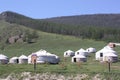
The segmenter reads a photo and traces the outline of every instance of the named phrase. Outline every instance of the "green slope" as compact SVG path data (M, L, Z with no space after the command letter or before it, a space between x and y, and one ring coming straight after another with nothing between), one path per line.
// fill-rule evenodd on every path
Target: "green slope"
M101 48L105 45L107 44L104 42L98 41L98 42L93 40L83 39L78 38L73 36L68 36L55 34L43 32L42 31L38 31L39 37L37 40L37 42L35 43L30 44L26 43L18 43L7 45L5 45L5 50L2 51L2 49L0 52L5 54L6 55L10 57L15 56L20 56L22 54L28 55L32 53L33 52L37 51L41 49L44 49L48 51L49 52L54 53L62 57L63 56L63 52L69 49L70 49L74 51L79 50L77 49L83 48L85 49L90 47ZM23 28L28 29L30 28L27 28L22 26Z
M67 73L67 75L71 74L73 75L77 73L84 73L92 75L95 74L100 73L104 75L104 76L109 75L107 76L113 75L115 80L116 76L115 78L116 75L119 79L119 75L116 73L119 73L120 70L117 68L112 68L112 72L109 74L107 66L107 64L100 64L99 62L95 61L95 54L91 54L90 57L87 58L87 62L85 63L75 64L71 63L71 58L68 58L65 62L64 59L63 54L66 50L70 49L74 51L78 50L78 49L82 48L86 49L90 47L94 47L98 50L104 47L107 43L102 41L97 41L86 39L82 39L77 37L64 35L60 35L56 34L48 33L40 31L38 31L39 38L38 38L36 43L29 44L27 43L17 43L9 45L5 45L5 49L4 50L0 50L0 53L4 54L10 58L14 56L19 56L23 54L27 56L33 52L35 52L41 49L44 49L51 53L53 53L59 56L60 56L61 61L60 63L56 65L46 64L39 64L38 63L36 72L39 73L47 72L54 73L58 73L62 74ZM24 65L17 64L13 65L10 64L6 65L0 65L0 78L2 75L2 77L10 74L11 73L18 73L26 71L27 72L34 72L33 65L23 64ZM9 27L9 25L15 25L17 24L10 24L3 21L4 22L0 22L1 27L0 28L2 29L6 27ZM117 63L113 63L112 66L116 66L119 67L120 63L119 62ZM27 29L32 30L32 29L27 28L24 26L17 25L23 29ZM120 51L120 47L117 47L115 48L119 55ZM0 47L2 46L1 44Z
M26 29L22 28L22 26L15 24L11 24L2 20L0 20L0 44L3 43L5 43L8 37L16 35L20 33L19 31L25 30Z
M71 58L67 58L66 62L65 60L64 62L63 52L69 49L70 49L74 51L79 50L77 49L83 48L85 49L89 47L94 47L98 50L104 47L107 43L99 41L90 40L86 39L82 39L71 36L58 35L56 34L47 33L39 31L39 36L40 36L37 42L32 44L22 43L23 44L15 43L17 44L8 45L6 46L4 51L0 51L0 53L4 53L6 55L11 58L13 56L20 56L22 54L27 55L27 56L33 52L37 51L41 49L44 49L59 56L60 56L61 61L60 63L56 65L48 64L39 64L38 63L36 72L38 73L42 73L46 72L55 73L71 75L71 74L73 75L79 73L84 73L92 75L94 75L98 73L100 73L105 76L107 75L111 75L118 76L117 73L119 73L118 69L114 68L112 69L112 73L109 74L107 64L102 64L96 61L95 60L95 55L93 54L89 55L91 56L87 58L87 62L85 63L75 64L71 63ZM25 64L22 65L18 64L13 65L9 64L10 65L0 65L0 74L3 75L8 75L10 73L17 73L26 71L27 72L34 72L33 65L29 65ZM112 66L118 66L120 65L119 62L117 63L113 63ZM120 47L117 47L115 48L118 53L120 52ZM7 70L8 69L10 70Z
M20 43L10 44L6 44L4 43L7 37L8 36L17 34L17 32L21 31L25 32L24 31L28 30L32 31L34 30L25 26L23 26L16 24L12 24L11 22L11 24L7 22L0 20L0 34L1 34L0 36L4 36L2 40L4 40L0 42L0 49L3 45L5 49L6 50L0 50L0 53L2 53L10 57L15 56L20 56L22 54L28 55L41 49L44 49L48 51L49 52L54 53L62 57L63 57L63 52L69 49L73 50L74 51L79 50L77 49L83 48L85 49L90 47L94 47L99 49L103 47L106 43L104 42L98 42L93 40L83 39L78 38L73 36L60 35L56 34L48 33L40 31L37 31L39 36L39 38L38 38L36 43L29 44L25 42L26 43ZM6 34L4 37L5 32Z

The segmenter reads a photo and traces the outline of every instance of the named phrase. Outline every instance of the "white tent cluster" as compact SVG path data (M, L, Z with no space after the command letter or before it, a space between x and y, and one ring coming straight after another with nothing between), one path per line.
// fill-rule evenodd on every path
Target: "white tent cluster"
M16 57L17 56L10 58L9 63L14 64L23 64L28 63L28 57L24 55L20 55L22 56Z
M113 62L117 62L118 60L118 56L116 51L114 51L113 47L114 49L114 44L109 43L109 44L102 49L96 52L95 56L96 60L101 61L106 61Z
M8 57L2 54L0 54L0 64L6 64L10 63L14 64L18 63L21 64L29 62L28 61L28 60L27 56L23 55L22 55L19 57L13 57L9 59Z
M38 51L34 53L33 53L28 56L23 55L19 56L20 57L15 56L9 59L8 57L2 54L0 54L0 64L9 64L7 63L14 64L24 64L29 63L27 64L32 64L32 56L35 55L36 55L36 63L47 63L56 64L60 62L60 59L57 55L53 54L50 53L45 50L42 50L42 49Z
M86 62L87 60L87 56L91 53L95 53L96 51L96 49L91 47L85 50L82 48L78 50L75 52L71 50L68 50L64 52L64 57L72 57L72 60L70 61L75 62Z
M34 55L36 55L37 56L36 63L48 63L55 64L59 63L60 59L57 55L53 54L50 53L45 50L42 50L42 49L38 51L34 53L32 53L32 54L28 56L28 63L31 64L32 62L31 56Z
M96 60L101 61L117 62L118 60L118 56L116 51L114 51L115 44L111 43L110 43L102 49L96 52L96 49L91 47L87 48L86 50L82 48L74 52L75 51L69 50L68 50L64 52L64 56L65 58L70 57L71 57L71 61L74 62L85 62L87 61L87 57L92 53L95 53L95 56ZM47 63L56 64L60 62L60 60L59 56L55 55L56 54L51 54L51 53L46 51L46 50L41 49L41 50L38 51L33 53L28 56L22 55L18 57L16 57L16 56L9 59L8 57L2 54L0 54L0 64L5 64L9 63L14 64L25 64L23 63L33 64L34 61L32 60L35 60L35 63Z

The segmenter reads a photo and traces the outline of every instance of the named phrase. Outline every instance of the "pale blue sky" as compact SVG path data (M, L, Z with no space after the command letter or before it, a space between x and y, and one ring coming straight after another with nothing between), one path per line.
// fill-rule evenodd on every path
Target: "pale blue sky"
M63 16L80 15L88 14L105 13L120 13L120 0L0 0L0 13L4 11L11 11L19 13L25 15L29 17L43 19L41 18L45 18L58 17Z

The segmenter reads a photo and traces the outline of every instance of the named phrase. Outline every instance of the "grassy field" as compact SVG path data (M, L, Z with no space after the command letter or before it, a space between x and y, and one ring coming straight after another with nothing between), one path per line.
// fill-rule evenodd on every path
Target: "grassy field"
M4 54L10 58L14 56L18 56L18 57L23 54L27 56L33 52L35 52L41 49L44 49L51 53L53 53L59 56L60 56L61 61L60 63L55 65L51 64L38 64L37 67L36 72L39 73L48 72L55 73L68 74L81 73L92 74L90 75L99 73L104 74L109 76L109 74L111 75L116 74L113 76L118 76L120 71L120 66L119 68L120 62L114 63L111 64L111 72L108 72L108 68L107 63L104 63L104 64L97 61L95 61L95 54L91 54L87 59L87 62L83 63L71 63L71 58L67 58L67 59L65 62L63 55L64 52L69 49L75 51L76 51L81 48L86 49L90 47L93 47L99 50L105 46L107 45L107 43L102 41L97 41L85 39L81 39L76 37L70 36L60 35L48 33L43 32L39 31L39 38L36 43L29 44L27 43L18 43L10 45L5 45L5 49L4 50L0 50L0 53ZM11 64L1 65L0 63L0 74L1 76L5 76L13 72L17 73L26 71L27 72L34 72L33 65L25 64ZM120 51L120 47L116 47L115 49L118 53L119 55ZM1 44L0 46L1 48Z

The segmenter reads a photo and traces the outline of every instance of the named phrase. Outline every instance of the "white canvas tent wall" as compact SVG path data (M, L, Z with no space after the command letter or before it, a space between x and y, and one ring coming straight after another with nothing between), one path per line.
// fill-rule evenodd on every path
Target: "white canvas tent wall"
M19 64L21 64L28 63L28 57L24 55L21 55L19 58Z
M37 63L48 63L55 64L59 63L59 58L57 58L54 56L50 56L42 55L44 56L39 56L37 60Z
M86 62L87 60L87 58L85 56L81 55L77 55L72 57L72 62Z
M36 63L45 63L45 61L44 57L41 56L46 56L47 55L47 51L42 49L34 53L35 54L37 55L37 59Z
M28 57L28 64L31 64L31 53Z
M55 64L59 63L60 59L57 55L53 54L47 52L45 56L45 54L43 55L38 56L37 61L37 63L50 63Z
M118 59L117 52L113 50L114 49L108 46L105 47L97 52L96 53L95 58L96 56L96 60L102 61L106 61L111 60L111 62L116 62Z
M34 53L35 54L37 55L37 59L36 63L47 63L45 62L55 64L59 63L60 59L57 55L53 54L50 53L45 50L42 50L42 49ZM30 63L30 60L29 61Z
M44 58L40 56L47 55L47 51L42 49L38 51L33 53L28 56L28 64L31 64L32 63L31 58L31 57L33 54L37 55L37 59L36 63L45 63L44 59L42 59Z
M104 52L103 59L103 61L116 62L118 61L118 57L117 52L112 50L107 50L109 51Z
M8 62L8 57L2 54L0 54L0 64L7 64Z
M91 47L85 50L89 53L95 53L96 51L96 49Z
M108 53L110 54L105 54L103 58L103 61L116 62L118 61L118 56L112 53Z
M75 57L76 55L80 55L87 56L88 54L89 53L85 50L81 48L81 49L75 52Z
M96 52L95 55L96 60L102 61L103 59L103 52L105 51L102 50L100 50Z
M75 55L75 52L71 50L68 50L64 52L64 57L71 57Z
M15 64L20 62L19 61L18 57L13 57L9 60L9 63Z
M98 60L102 61L103 60L103 56L104 52L106 52L108 50L114 50L108 46L105 46L104 48L96 52L95 55L96 60Z

